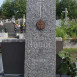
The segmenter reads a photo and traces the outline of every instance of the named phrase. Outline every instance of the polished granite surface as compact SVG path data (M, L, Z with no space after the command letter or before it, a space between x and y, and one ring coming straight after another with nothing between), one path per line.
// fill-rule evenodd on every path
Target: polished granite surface
M4 75L2 74L3 70L2 58L2 54L0 54L0 77L24 77L24 76L12 75Z

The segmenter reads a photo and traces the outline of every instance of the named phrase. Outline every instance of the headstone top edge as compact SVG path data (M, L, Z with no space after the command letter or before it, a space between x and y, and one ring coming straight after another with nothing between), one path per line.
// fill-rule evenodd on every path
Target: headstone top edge
M3 39L2 42L25 42L25 39Z

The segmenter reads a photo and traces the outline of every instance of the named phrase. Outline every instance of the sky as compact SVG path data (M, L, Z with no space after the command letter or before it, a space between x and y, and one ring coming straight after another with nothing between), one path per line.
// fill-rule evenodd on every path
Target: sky
M6 1L4 0L0 0L0 7L2 5L3 1Z

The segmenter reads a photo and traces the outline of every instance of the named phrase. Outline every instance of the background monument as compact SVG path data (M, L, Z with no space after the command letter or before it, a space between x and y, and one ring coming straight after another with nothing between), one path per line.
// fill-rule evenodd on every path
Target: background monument
M56 28L55 23L56 25L56 20L55 16L56 16L55 12L56 0L27 0L27 7L26 22L26 27L25 42L25 69L24 67L25 71L24 77L56 77L56 43L55 38L56 34L55 30ZM44 24L44 28L40 30L40 29L38 29L36 25L39 20L42 20L43 22L42 24L40 21L39 26L41 29L42 27Z

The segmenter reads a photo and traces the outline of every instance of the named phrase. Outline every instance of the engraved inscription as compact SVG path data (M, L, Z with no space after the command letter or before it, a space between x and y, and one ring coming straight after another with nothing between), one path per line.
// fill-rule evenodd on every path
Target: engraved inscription
M27 46L33 48L47 48L47 49L51 48L51 42L34 42L31 40L29 41L27 41Z

